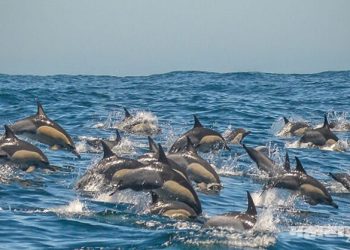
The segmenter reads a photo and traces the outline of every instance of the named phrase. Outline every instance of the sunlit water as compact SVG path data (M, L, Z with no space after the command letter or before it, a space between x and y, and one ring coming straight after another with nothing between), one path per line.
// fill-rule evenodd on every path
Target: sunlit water
M350 72L330 72L308 75L288 75L253 73L236 73L224 74L197 72L173 72L168 74L139 77L85 76L16 76L0 75L0 124L8 124L36 112L35 97L39 98L50 118L56 121L72 135L82 156L81 161L65 151L51 151L44 145L32 141L46 153L52 165L61 167L61 171L48 173L39 171L32 173L17 172L10 164L0 164L0 248L8 249L43 248L123 248L143 249L148 248L185 248L189 249L236 248L301 249L310 248L327 249L336 247L350 249L350 218L349 214L350 196L348 191L329 177L328 172L350 172L348 140L350 132L344 131L336 132L343 146L342 152L313 148L301 148L295 145L296 137L283 138L276 136L283 123L282 116L297 120L304 120L316 126L322 123L324 113L344 124L349 122ZM77 179L102 157L101 152L86 145L86 139L101 138L115 138L115 129L124 116L123 107L127 107L131 113L145 119L151 120L154 125L161 128L161 132L153 137L168 149L178 136L192 127L192 114L197 114L203 124L221 132L240 127L253 132L244 140L248 146L266 145L270 150L270 155L277 163L281 163L287 146L294 166L294 156L299 156L309 174L319 179L330 191L340 209L322 205L310 206L290 191L270 190L260 195L267 176L258 171L240 145L231 145L232 151L203 154L216 168L221 177L224 188L218 195L199 194L203 209L203 217L196 221L178 221L148 214L149 194L126 191L113 195L103 194L91 197L79 194L74 188ZM246 190L251 192L258 207L258 220L254 228L246 232L238 232L234 230L202 229L203 218L230 211L245 211L247 205ZM119 155L134 157L147 151L147 136L135 135L121 132L122 143L112 149Z

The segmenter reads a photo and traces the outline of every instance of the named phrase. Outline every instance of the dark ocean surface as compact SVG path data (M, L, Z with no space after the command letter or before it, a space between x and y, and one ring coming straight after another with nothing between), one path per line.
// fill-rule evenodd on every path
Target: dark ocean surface
M61 125L73 138L82 157L80 160L67 151L52 151L47 146L34 141L29 141L42 149L53 165L61 167L61 171L47 173L39 170L32 173L17 172L7 164L0 165L0 248L5 249L102 249L231 249L250 248L285 249L350 249L350 195L348 191L329 177L327 172L350 172L350 156L348 146L350 132L344 131L336 132L346 150L342 152L289 146L288 151L294 167L294 155L299 157L308 173L322 182L330 192L339 208L322 205L313 206L283 190L272 190L260 196L266 177L249 158L241 146L231 145L232 150L203 154L201 155L215 165L225 187L218 195L198 194L203 205L203 218L230 211L245 211L247 206L246 191L250 191L258 208L258 221L252 231L238 232L231 230L203 229L201 222L179 221L147 213L149 194L124 191L111 197L107 194L92 198L81 195L74 188L77 179L103 156L100 152L93 152L85 142L86 138L107 138L115 136L113 128L124 116L123 107L127 107L131 113L154 121L163 131L153 138L168 150L177 137L193 126L193 114L197 114L203 124L222 133L235 128L244 128L253 132L245 139L245 144L252 146L266 145L275 150L272 158L277 162L282 162L287 144L291 145L299 138L293 137L281 138L276 135L283 124L282 116L307 121L315 125L322 124L324 113L341 122L349 122L350 71L299 75L295 74L242 73L173 72L165 74L134 77L94 76L77 75L33 76L0 75L0 126L36 113L35 97L39 99L49 117ZM121 132L123 143L114 150L117 154L135 158L148 150L147 137Z

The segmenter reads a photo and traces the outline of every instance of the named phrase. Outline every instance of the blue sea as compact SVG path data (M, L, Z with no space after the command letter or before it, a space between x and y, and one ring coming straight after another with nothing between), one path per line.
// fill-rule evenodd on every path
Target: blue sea
M283 125L282 115L294 120L304 120L316 125L322 124L325 112L330 118L349 123L350 71L309 74L233 73L219 73L184 71L156 75L124 77L111 76L69 75L39 76L29 75L0 75L0 126L36 113L36 97L40 100L48 116L62 126L73 138L82 157L78 159L71 153L64 151L52 151L47 146L34 141L29 141L40 147L48 157L52 165L59 166L62 170L55 172L36 171L31 173L16 171L5 163L0 166L0 249L232 249L350 249L350 195L348 191L329 177L328 172L349 172L350 158L348 144L350 132L344 131L335 132L345 146L344 151L323 150L316 148L301 148L289 146L299 138L276 136ZM339 208L322 205L312 206L290 192L274 189L260 195L267 177L257 169L240 145L230 145L231 150L207 153L201 155L215 165L225 188L217 195L198 193L203 207L203 218L231 211L245 211L247 206L246 190L251 192L258 209L258 220L253 230L238 232L233 230L203 229L200 222L175 220L147 213L150 200L146 193L137 193L126 190L112 197L107 194L91 198L78 193L74 186L80 176L102 158L102 153L89 148L85 140L89 138L114 138L114 128L124 117L123 107L128 108L131 113L152 120L162 131L153 138L168 150L178 136L193 127L193 113L198 116L203 125L224 133L236 128L243 128L253 132L244 141L247 146L265 145L271 149L271 157L277 162L282 162L286 148L294 165L294 156L299 157L308 173L322 182L330 192ZM134 158L148 151L147 136L121 132L123 143L114 151L120 155Z

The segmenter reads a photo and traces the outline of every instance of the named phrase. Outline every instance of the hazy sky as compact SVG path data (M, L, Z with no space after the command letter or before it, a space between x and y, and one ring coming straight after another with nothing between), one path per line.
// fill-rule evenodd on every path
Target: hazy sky
M301 73L334 70L350 70L350 1L296 0L219 1L209 0L180 0L99 1L68 0L52 1L45 0L37 1L0 0L0 73L17 74L89 74L130 75L145 75L180 70L196 70L222 72L253 71L288 73Z

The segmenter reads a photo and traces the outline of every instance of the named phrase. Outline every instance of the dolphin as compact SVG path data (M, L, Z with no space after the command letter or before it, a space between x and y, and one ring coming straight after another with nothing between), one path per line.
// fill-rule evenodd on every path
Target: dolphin
M298 157L295 157L296 161L296 166L295 170L283 174L275 179L270 187L274 187L287 189L295 191L299 191L302 196L304 197L305 201L311 205L323 204L333 206L334 208L338 208L338 206L333 200L331 196L323 184L322 184L317 180L311 176L307 174Z
M193 143L195 147L200 151L204 152L208 152L214 148L220 148L224 147L226 149L230 150L225 140L220 133L208 128L203 127L196 115L194 115L194 127L179 137L172 146L169 151L169 153L175 153L180 152L184 150L187 144L187 137L189 137Z
M17 121L10 126L14 133L19 135L23 135L39 142L49 145L51 149L55 150L60 149L65 149L72 152L74 154L80 159L80 155L76 150L76 148L73 141L66 131L62 127L52 120L46 115L42 106L38 100L37 103L37 112L36 114L23 119Z
M327 118L327 114L324 117L324 123L322 127L306 131L304 135L300 138L299 143L311 143L316 146L329 146L334 144L339 140L338 138L330 129Z
M278 136L290 136L288 135L295 136L302 136L305 132L311 128L309 124L305 122L292 122L285 117L283 117L284 123L284 125L280 132L279 131Z
M161 130L158 126L156 122L148 119L131 115L129 111L128 111L124 106L125 116L119 124L117 124L117 127L122 130L131 133L140 134L144 134L148 135L157 134L161 132Z
M113 148L121 143L121 137L119 132L116 128L116 138L114 140L106 139L97 139L89 140L85 141L91 146L97 149L100 149L101 145L101 141L105 141L103 142L108 145L109 148L113 149Z
M241 144L244 138L252 132L250 131L246 131L246 130L242 128L238 128L232 131L226 136L225 137L226 141L227 141L232 144Z
M152 191L157 194L162 201L177 201L182 202L191 207L195 211L197 215L201 214L202 210L200 201L194 189L186 177L172 168L160 144L158 144L159 152L159 157L158 161L146 166L141 167L127 172L126 174L115 180L115 191L119 190L130 189L137 191Z
M204 159L197 154L197 150L194 147L189 137L187 137L187 142L186 151L179 153L172 153L168 154L167 158L173 161L184 168L185 168L189 178L193 181L197 183L199 187L205 190L219 191L222 188L220 179L214 168Z
M255 205L253 200L249 192L247 190L248 206L248 207L245 213L240 212L231 212L216 216L210 218L205 222L204 227L231 227L241 231L246 230L253 228L256 222L257 213Z
M197 214L190 206L183 202L177 201L162 201L160 200L158 195L155 193L151 191L152 201L152 203L150 207L150 211L152 214L156 214L176 219L181 219L186 220L195 218L198 216Z
M97 184L102 188L98 191L104 191L108 192L113 190L113 184L121 178L130 171L144 166L143 164L135 160L123 157L117 156L102 139L101 143L104 152L103 157L99 162L85 173L78 181L75 187L80 190L87 191L88 187Z
M16 137L14 133L8 125L5 125L5 132L4 136L0 140L0 159L4 159L18 164L20 165L22 169L29 172L34 170L35 167L49 167L49 163L48 159L45 155L40 149L33 145L27 142L21 140Z
M338 182L340 182L344 187L350 191L350 175L346 173L329 173L329 174L332 178Z
M244 149L245 149L249 156L257 165L259 169L269 174L270 178L271 176L275 176L281 173L282 173L282 169L281 169L273 163L273 161L263 153L253 148L249 147L247 147L244 143L243 145Z

